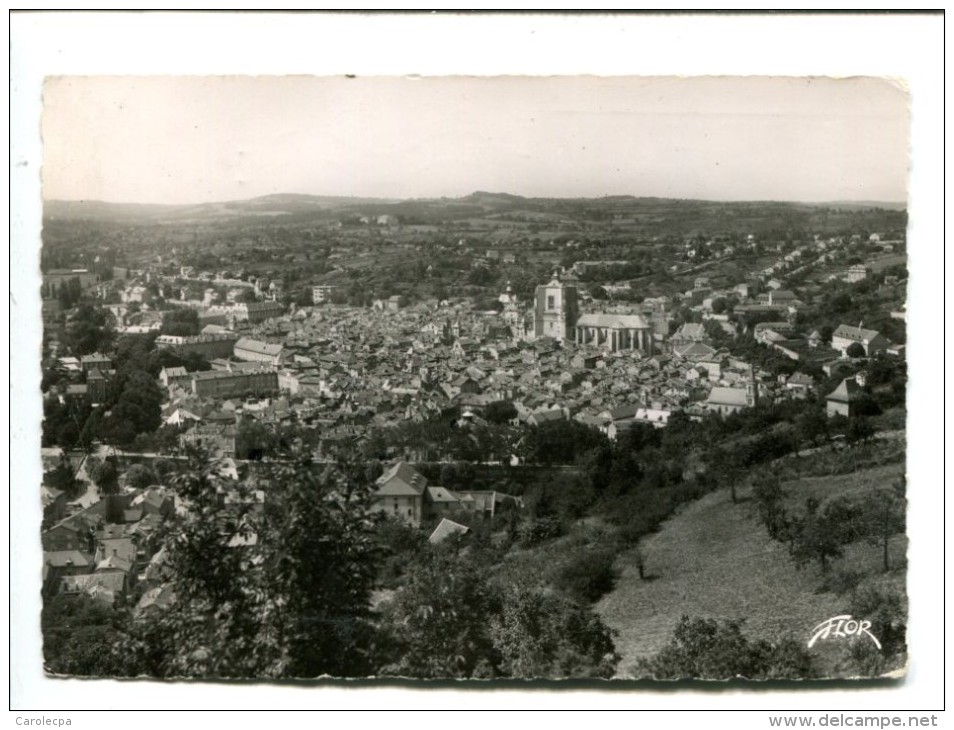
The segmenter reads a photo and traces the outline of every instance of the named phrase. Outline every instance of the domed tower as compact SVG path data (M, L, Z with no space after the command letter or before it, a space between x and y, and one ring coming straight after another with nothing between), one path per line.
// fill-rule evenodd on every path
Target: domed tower
M558 273L554 272L550 283L536 287L534 314L534 337L550 336L560 341L574 339L575 326L579 316L578 291L574 281L561 281Z

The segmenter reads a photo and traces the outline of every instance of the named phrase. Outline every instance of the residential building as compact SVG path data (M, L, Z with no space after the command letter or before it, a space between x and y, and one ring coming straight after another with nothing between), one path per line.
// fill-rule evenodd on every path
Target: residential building
M176 367L162 368L159 375L159 379L162 383L164 387L168 388L176 385L180 385L184 387L189 387L191 383L191 376L184 367L178 366Z
M755 404L754 387L750 385L745 388L721 387L717 386L712 388L705 405L709 411L724 416L752 406Z
M112 367L112 362L110 358L100 353L92 353L94 354L83 356L80 361L81 371L87 373L94 369L107 370Z
M217 371L197 372L192 374L192 391L196 396L224 398L242 396L247 393L262 394L275 393L279 391L277 370L270 368L263 368L258 370L224 371Z
M283 346L249 338L241 338L235 342L233 353L236 358L249 362L259 362L274 365L280 364L284 350Z
M418 526L424 518L423 496L429 481L407 463L402 461L395 464L376 480L376 490L373 496L372 510L386 514Z
M315 305L320 304L330 300L333 293L337 287L329 285L317 285L312 287L312 300Z
M242 303L235 304L232 310L236 321L246 321L252 324L259 323L271 318L280 317L285 311L285 307L281 303L274 301L264 301L260 302Z
M879 352L886 350L889 346L888 340L877 331L843 324L833 332L831 344L832 349L840 351L843 357L847 357L847 350L851 345L856 343L862 346L866 356L870 357Z
M864 390L854 377L843 380L834 391L826 397L826 409L828 417L832 417L836 415L842 415L849 418L853 417L856 413L858 403L865 398Z
M191 336L160 335L156 340L156 347L160 350L168 349L186 353L198 354L208 359L231 356L235 345L240 337L233 333L220 333L218 334L206 334Z
M862 281L866 279L868 274L868 268L862 264L858 264L849 267L844 278L847 283L854 283Z

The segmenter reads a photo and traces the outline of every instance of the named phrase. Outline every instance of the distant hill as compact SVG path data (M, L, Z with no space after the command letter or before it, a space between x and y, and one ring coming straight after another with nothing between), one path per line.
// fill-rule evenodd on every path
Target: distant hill
M596 218L633 217L676 225L675 229L704 229L730 214L742 226L775 220L787 227L811 224L812 213L828 210L848 214L864 210L905 211L904 203L853 201L802 203L775 201L712 201L619 195L594 198L531 198L500 192L476 191L460 198L392 199L282 193L242 200L183 205L171 205L50 200L45 203L44 213L47 218L125 222L166 223L234 220L273 217L300 222L312 219L327 219L339 216L375 216L389 214L414 222L432 222L502 215L545 213Z
M116 203L100 201L65 201L57 200L45 201L43 215L55 218L93 219L102 220L176 220L199 218L213 218L272 215L298 214L367 205L393 204L400 201L381 198L363 198L340 196L318 196L299 194L274 194L245 200L183 205Z

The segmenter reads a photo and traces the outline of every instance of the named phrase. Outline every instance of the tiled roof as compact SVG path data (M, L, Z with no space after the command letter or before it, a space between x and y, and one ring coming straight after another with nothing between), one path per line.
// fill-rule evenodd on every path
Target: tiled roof
M834 331L832 337L836 338L848 339L859 343L869 341L869 342L879 335L878 331L842 324Z
M428 543L435 544L439 543L453 535L462 535L469 532L469 528L446 518L443 518L428 539Z
M597 313L590 313L580 316L577 322L577 326L592 327L604 327L614 329L649 329L650 325L639 314L631 314L627 315L619 314Z
M427 485L427 479L407 463L402 461L395 464L375 482L378 486L377 495L396 496L409 496L422 495Z
M827 396L828 400L847 403L857 401L864 397L864 391L854 378L845 378L834 391Z
M724 405L740 407L744 407L748 405L746 390L740 388L718 387L713 387L706 402L711 405Z

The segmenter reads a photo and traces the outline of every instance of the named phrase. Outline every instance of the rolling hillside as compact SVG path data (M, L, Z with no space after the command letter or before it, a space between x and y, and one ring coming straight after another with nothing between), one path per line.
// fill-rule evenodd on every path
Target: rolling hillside
M642 542L648 579L640 580L633 552L624 553L616 563L621 572L615 589L595 606L608 625L618 630L617 651L623 656L619 666L620 676L633 676L635 662L658 652L667 643L681 616L745 620L744 632L753 639L776 641L785 637L807 641L814 626L845 611L848 597L818 590L821 580L816 566L797 569L785 546L771 539L757 517L755 503L747 500L733 506L727 492L721 491L706 496L688 506ZM858 493L875 484L887 484L903 472L903 464L893 464L839 476L810 478L784 484L793 502L803 502L806 497ZM889 581L903 588L903 577L895 573L881 574L879 548L861 542L850 545L839 565L867 573L871 582ZM831 672L837 672L847 644L830 643L815 646L821 665ZM892 563L898 565L905 551L905 540L899 536L891 543Z

